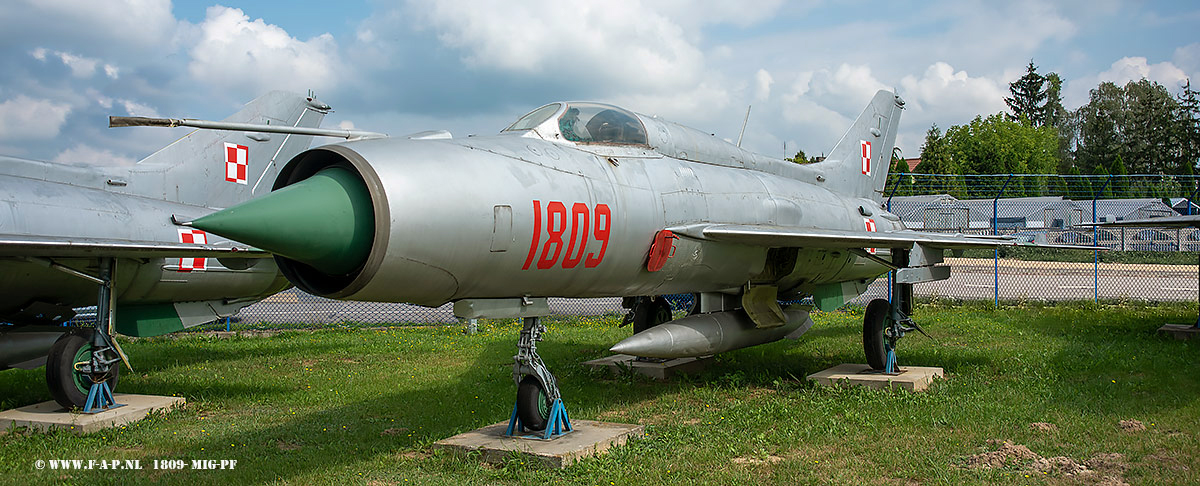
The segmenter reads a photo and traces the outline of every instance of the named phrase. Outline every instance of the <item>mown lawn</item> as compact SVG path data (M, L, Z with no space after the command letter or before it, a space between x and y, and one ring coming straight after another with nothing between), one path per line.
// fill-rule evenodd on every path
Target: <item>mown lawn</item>
M627 376L614 378L581 366L582 361L606 355L606 348L630 332L616 327L619 318L554 318L540 352L558 376L572 418L647 424L649 437L564 470L537 470L515 458L499 467L430 452L433 441L507 419L515 393L510 367L520 326L514 321L484 321L479 334L466 337L457 326L346 327L224 339L201 333L124 342L136 371L124 373L118 392L186 396L187 408L126 427L89 435L15 432L0 436L0 484L538 484L1041 484L1200 483L1200 342L1181 342L1155 334L1161 323L1196 321L1195 304L1153 306L1074 304L993 308L970 304L956 307L920 306L916 315L937 342L915 335L901 343L901 364L943 366L949 378L924 393L819 388L803 380L806 375L843 362L861 362L861 311L818 314L816 326L803 338L724 354L703 374L666 384ZM0 406L8 408L47 400L41 370L0 372ZM35 468L38 459L141 459L141 471L66 471ZM234 470L152 470L155 459L237 459ZM1072 460L1096 471L1068 476L1064 467L1030 469L1032 458L1011 452L1022 447L1057 464ZM971 467L999 455L998 468Z

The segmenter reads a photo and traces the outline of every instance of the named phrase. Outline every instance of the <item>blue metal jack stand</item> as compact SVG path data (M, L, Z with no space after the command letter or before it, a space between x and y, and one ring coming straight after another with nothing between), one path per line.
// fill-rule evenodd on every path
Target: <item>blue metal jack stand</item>
M889 340L886 345L886 363L884 373L890 374L897 373L896 356L893 341Z
M541 433L541 439L550 439L558 437L574 430L571 424L564 404L561 399L557 399L552 403L551 412L545 428ZM538 433L538 431L528 430L520 419L517 410L517 406L515 403L505 435L512 436L516 435L523 436L528 432Z
M82 413L91 414L95 414L125 406L124 404L116 404L107 381L103 382L95 383L90 387L86 403Z
M907 332L916 331L932 339L926 332L909 317L913 312L913 283L900 283L894 270L889 273L889 282L891 286L889 290L889 307L884 329L884 338L886 352L884 369L876 372L886 374L897 374L901 372L897 363L897 357L895 349L898 342ZM898 268L905 268L909 263L910 251L906 249L892 248L893 264Z
M76 367L76 371L92 377L97 376L107 376L111 366L119 366L118 362L125 358L111 334L115 318L115 307L116 301L113 286L116 265L114 258L104 257L99 260L99 278L94 280L99 284L97 304L97 322L92 338L92 356L88 362ZM124 406L115 402L107 377L97 383L94 378L89 390L83 413L94 414ZM116 358L106 358L105 356L114 353L120 356Z

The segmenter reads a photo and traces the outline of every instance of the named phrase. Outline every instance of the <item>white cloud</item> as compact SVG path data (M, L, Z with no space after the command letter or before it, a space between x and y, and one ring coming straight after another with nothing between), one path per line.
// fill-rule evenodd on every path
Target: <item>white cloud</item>
M703 68L703 55L688 39L688 33L671 19L638 1L599 3L541 0L498 4L491 2L435 2L431 0L415 0L409 4L416 9L421 19L438 32L438 38L446 46L464 51L463 61L470 66L531 75L553 75L611 89L630 88L665 91L694 85L700 79Z
M782 0L759 0L752 2L732 2L725 0L656 0L640 6L645 9L654 9L671 19L689 31L695 31L707 24L731 24L741 27L748 27L769 18L778 11L783 2ZM812 0L804 3L817 3Z
M237 89L242 96L253 97L272 89L286 89L303 93L307 89L321 90L335 86L341 68L336 42L328 33L303 41L290 36L284 29L259 19L252 21L241 10L214 5L207 10L207 17L200 25L200 39L190 50L191 61L188 67L189 73L199 81L222 90Z
M24 95L20 95L12 99L0 103L0 138L13 139L48 139L57 136L71 109L71 105L43 99L35 99Z
M136 160L130 157L117 154L109 150L96 148L91 146L80 144L64 150L58 153L52 160L52 162L70 164L82 164L102 166L127 166L135 164Z
M33 50L31 54L34 58L40 61L46 61L49 55L57 58L71 70L73 76L79 78L88 78L92 76L96 73L97 67L101 65L101 61L98 59L77 55L67 52L55 50L50 50L40 47ZM118 69L110 64L104 64L103 69L106 75L113 79L117 79Z
M159 117L157 110L150 106L130 100L123 99L118 101L121 103L128 115L132 116L151 117Z
M66 0L10 0L0 3L0 23L10 33L43 44L52 42L56 45L74 44L80 48L76 51L93 55L103 53L114 55L138 56L150 51L157 51L170 44L180 25L171 12L171 0L116 0L94 1Z
M954 125L978 115L988 115L1004 110L1007 106L1003 101L1007 93L1007 84L984 77L973 77L963 70L955 71L952 66L944 62L937 62L928 67L920 78L910 75L901 80L901 94L908 103L907 108L913 112L936 112L941 119L955 120Z
M1188 77L1185 72L1170 62L1166 61L1149 65L1146 57L1125 57L1113 63L1109 70L1102 72L1098 75L1100 81L1110 81L1118 85L1123 85L1131 81L1135 81L1145 78L1159 83L1173 91L1179 87Z
M611 100L617 104L647 115L660 116L675 122L689 120L695 123L710 121L725 114L725 110L730 107L733 100L729 91L721 85L703 82L687 90L683 90L668 94L642 93L619 96ZM701 130L711 130L712 126L694 125Z
M759 69L755 75L755 80L756 86L755 97L756 101L764 101L768 99L770 95L771 87L774 82L774 80L770 73L764 69Z
M1079 77L1069 81L1064 91L1064 106L1071 110L1088 102L1091 90L1096 88L1100 82L1111 82L1119 86L1145 78L1163 85L1169 92L1176 93L1189 76L1186 71L1172 62L1166 61L1150 64L1146 57L1124 57L1112 63L1110 68L1095 75ZM1195 45L1195 50L1200 51L1200 44L1195 44L1175 50L1175 62L1188 62L1188 49Z
M871 68L866 65L852 65L843 63L833 70L823 69L799 73L789 93L782 98L787 103L798 103L803 99L814 101L819 100L819 104L838 112L847 112L860 110L878 90L888 87L873 76Z
M893 89L875 77L871 66L842 63L835 68L798 73L788 92L782 96L779 115L790 127L790 133L774 133L779 139L798 138L798 147L814 154L830 147L864 108L877 91ZM957 70L947 62L935 62L919 74L910 74L903 77L895 88L906 101L906 109L902 115L897 144L906 148L906 153L915 154L923 133L931 124L936 123L944 129L951 125L966 123L979 114L987 115L1005 109L1003 99L1007 88L1006 84L985 76L973 76L964 70Z
M1200 75L1200 42L1177 48L1174 52L1173 59L1173 63L1182 69L1194 76Z

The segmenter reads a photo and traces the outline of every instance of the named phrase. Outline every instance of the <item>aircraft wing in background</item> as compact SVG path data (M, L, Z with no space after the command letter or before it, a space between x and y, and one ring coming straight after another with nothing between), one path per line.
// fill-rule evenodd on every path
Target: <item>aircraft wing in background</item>
M768 225L744 225L710 224L670 228L672 232L679 235L704 240L719 241L771 247L792 247L834 249L883 248L895 248L908 249L917 245L934 249L956 249L995 248L1003 246L1014 246L1086 250L1104 250L1108 248L1094 246L1041 244L1000 236L931 233L911 230L883 232L853 231Z
M1182 215L1178 216L1173 216L1138 219L1131 219L1109 222L1087 223L1081 223L1073 226L1086 228L1095 227L1200 227L1200 215Z

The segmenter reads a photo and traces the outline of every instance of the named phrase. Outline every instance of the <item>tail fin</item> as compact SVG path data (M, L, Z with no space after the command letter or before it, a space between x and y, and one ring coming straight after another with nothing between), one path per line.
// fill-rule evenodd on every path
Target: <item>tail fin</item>
M822 170L827 180L826 187L837 192L853 196L881 201L888 173L901 111L905 102L892 92L880 90L831 151L825 161L814 164L814 168Z
M225 208L270 191L280 166L310 146L312 136L205 130L196 130L138 162L131 170L129 191L142 195L183 203L218 208ZM330 107L321 103L297 94L273 91L248 103L243 109L223 121L232 122L317 128Z

